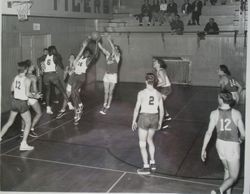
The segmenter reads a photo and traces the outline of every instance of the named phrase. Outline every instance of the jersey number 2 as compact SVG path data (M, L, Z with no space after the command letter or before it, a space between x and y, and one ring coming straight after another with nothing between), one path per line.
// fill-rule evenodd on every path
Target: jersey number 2
M149 98L149 105L154 105L154 98L155 97L151 96Z
M230 123L231 125L231 120L229 119L227 119L223 120L225 119L220 119L221 125L221 129L219 130L224 131L231 131L231 128L229 128Z

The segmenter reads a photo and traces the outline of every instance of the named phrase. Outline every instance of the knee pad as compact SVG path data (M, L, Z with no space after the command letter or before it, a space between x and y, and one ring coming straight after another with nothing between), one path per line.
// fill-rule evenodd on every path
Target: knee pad
M139 141L139 144L140 148L146 148L146 141Z
M66 88L67 93L68 92L71 92L72 90L72 86L68 84Z

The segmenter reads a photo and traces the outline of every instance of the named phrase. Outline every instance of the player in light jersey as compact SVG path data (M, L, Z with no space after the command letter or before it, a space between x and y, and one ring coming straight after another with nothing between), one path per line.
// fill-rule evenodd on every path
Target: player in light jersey
M70 108L72 106L68 99L65 88L64 89L63 85L60 80L59 76L56 71L57 67L57 65L60 65L63 70L63 67L61 62L57 57L57 56L53 54L55 46L50 46L48 49L49 54L46 57L43 65L42 66L44 74L43 80L46 88L46 103L47 105L46 110L47 114L53 114L52 110L51 109L50 102L51 92L51 88L52 84L56 86L67 102Z
M150 174L150 170L155 172L156 168L154 154L155 156L155 148L154 144L153 139L155 132L161 128L164 112L162 97L161 95L153 86L155 80L155 76L151 73L147 73L145 78L146 80L146 89L142 90L138 93L136 105L134 110L132 126L132 130L135 131L138 126L139 144L142 158L143 162L143 168L137 170L137 174ZM150 161L148 164L148 155L146 146L148 142L149 155L150 157ZM138 123L137 118L139 114Z
M29 98L28 101L28 105L30 105L35 112L35 117L34 117L32 122L30 131L29 135L32 137L37 137L39 136L35 133L34 129L36 125L40 119L42 115L41 108L38 100L34 98ZM24 61L28 64L28 70L26 76L30 81L31 83L30 91L33 95L34 94L38 93L37 84L37 80L38 80L36 76L34 75L35 67L30 60L29 60ZM22 122L22 131L24 128L24 122Z
M22 151L32 150L35 148L34 147L27 144L27 140L28 136L31 126L31 117L28 104L28 98L35 98L37 99L41 97L40 93L33 94L30 92L30 88L31 82L26 76L28 66L27 62L19 62L18 65L18 74L14 79L11 86L11 91L14 93L11 106L11 110L9 118L7 122L3 127L1 132L0 133L0 140L1 142L2 138L7 131L14 122L17 115L20 112L21 116L25 123L24 133L22 141L20 145L19 150Z
M221 186L216 190L211 191L211 194L222 194L226 192L230 194L232 186L236 181L238 177L240 166L240 143L245 139L245 135L244 126L240 112L235 109L231 109L230 105L233 100L232 94L228 92L221 92L218 96L219 108L211 112L210 117L210 121L208 127L203 143L201 154L201 158L204 163L208 155L207 154L206 149L215 128L216 126L217 133L217 137L216 146L218 154L224 166L225 173L224 174L224 180Z
M109 35L107 39L110 45L111 45L112 51L111 53L102 46L100 42L98 44L99 47L102 51L106 57L107 64L106 65L106 71L103 79L104 83L104 102L102 110L99 112L104 115L105 115L110 107L112 100L113 96L113 92L116 84L118 80L118 71L121 55L120 49L118 45L114 45L112 41L110 36Z
M235 99L235 101L237 105L239 101L239 97L242 90L242 87L236 79L232 77L230 72L227 66L225 65L220 65L218 71L218 73L220 80L219 82L220 86L222 92L223 90L231 92L233 96L234 101Z
M84 83L86 78L86 74L88 67L92 60L94 56L95 55L91 55L91 51L90 50L86 48L88 44L88 40L86 40L85 42L84 40L82 47L73 63L73 72L68 81L66 89L68 94L72 96L73 103L75 108L75 112L74 121L76 125L79 120L80 120L81 114L83 107L83 105L81 101L80 96L79 90L80 90ZM65 102L62 109L61 110L58 115L57 118L61 118L66 112L65 107L66 109L66 102Z
M164 103L165 115L164 120L171 120L171 118L168 112L166 106L167 102L166 98L167 100L168 95L170 95L172 91L171 87L171 83L168 77L165 68L166 70L166 65L163 60L157 58L153 58L153 67L156 71L157 77L157 87L158 91L162 94L163 101ZM165 122L162 127L162 129L164 129L168 128L168 126Z

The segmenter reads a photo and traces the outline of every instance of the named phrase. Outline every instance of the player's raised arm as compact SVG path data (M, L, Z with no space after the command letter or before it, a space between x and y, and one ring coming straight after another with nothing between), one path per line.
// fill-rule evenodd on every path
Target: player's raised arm
M101 50L106 56L106 57L110 55L110 52L104 48L100 42L98 42L98 46Z

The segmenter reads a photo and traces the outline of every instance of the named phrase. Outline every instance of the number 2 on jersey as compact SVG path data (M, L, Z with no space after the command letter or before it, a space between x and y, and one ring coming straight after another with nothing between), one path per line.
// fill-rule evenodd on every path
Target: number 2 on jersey
M155 97L151 96L149 98L149 105L154 105L154 98Z
M219 130L224 131L231 131L231 128L229 128L230 123L231 125L231 120L229 119L220 119L221 125L221 129Z

